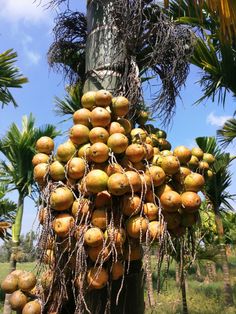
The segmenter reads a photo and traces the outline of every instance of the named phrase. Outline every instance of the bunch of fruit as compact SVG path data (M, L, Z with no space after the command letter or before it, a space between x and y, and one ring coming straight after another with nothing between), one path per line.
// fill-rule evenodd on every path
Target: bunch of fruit
M170 143L166 139L166 133L146 123L147 118L144 112L140 112L139 126L135 127L126 117L129 111L129 100L123 96L113 97L107 90L85 92L81 100L82 108L76 111L73 116L74 123L69 132L69 139L58 147L54 156L54 141L47 137L40 138L36 144L37 153L33 159L35 181L40 185L42 204L39 215L39 219L42 226L41 244L42 254L41 260L51 268L44 273L42 281L45 291L49 291L51 286L59 286L55 272L56 268L64 272L71 282L71 275L77 292L82 295L84 290L101 289L112 280L116 280L124 276L125 266L131 261L142 259L142 243L149 245L155 241L160 243L168 232L175 237L183 236L187 228L195 224L198 218L198 210L201 204L201 199L198 193L204 187L205 181L204 177L212 175L209 165L214 162L214 156L205 153L199 148L189 149L183 146L178 146L172 152ZM66 294L61 287L61 299Z
M12 309L18 312L19 310L23 314L41 314L41 303L38 299L36 294L36 276L31 272L19 270L15 270L8 275L2 282L1 287L4 292L10 294L9 302Z

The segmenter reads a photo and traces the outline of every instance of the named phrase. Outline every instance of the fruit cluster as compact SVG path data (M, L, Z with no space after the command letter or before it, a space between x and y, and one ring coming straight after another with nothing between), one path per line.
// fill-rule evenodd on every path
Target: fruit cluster
M23 314L41 314L41 304L38 300L36 294L36 276L31 272L19 270L15 270L8 275L2 282L1 287L4 292L10 294L9 302L12 309L18 312L19 310Z
M214 162L214 157L198 148L189 149L183 146L178 146L172 152L170 143L166 139L166 133L145 122L145 114L140 114L138 127L133 126L127 118L129 110L129 100L122 96L114 97L107 91L102 90L95 92L91 91L84 94L81 100L82 108L76 111L73 116L74 123L69 132L69 139L57 148L55 156L53 155L54 141L47 137L40 138L36 144L37 154L33 157L34 177L41 189L42 207L39 214L39 220L43 227L41 240L43 252L42 261L54 267L50 269L70 267L74 275L74 283L78 290L85 286L89 289L101 289L111 280L116 280L124 275L126 262L142 259L142 243L150 244L156 241L160 242L167 233L175 237L184 235L186 228L195 224L198 218L198 210L201 204L201 199L198 193L204 187L205 181L204 176L211 177L210 164ZM44 288L46 290L55 283L55 277L51 272ZM65 260L61 258L64 253Z

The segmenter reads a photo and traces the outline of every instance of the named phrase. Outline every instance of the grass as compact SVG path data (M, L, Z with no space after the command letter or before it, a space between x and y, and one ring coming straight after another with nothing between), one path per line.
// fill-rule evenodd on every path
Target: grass
M6 276L9 272L9 263L0 263L0 285L2 281ZM18 263L17 265L17 269L20 269L30 271L34 271L35 265L34 261L33 263ZM3 308L4 300L5 296L1 288L0 289L0 313L3 313ZM15 313L15 311L12 312Z
M204 281L200 282L196 280L194 271L190 270L187 280L187 300L190 314L236 314L236 309L234 308L224 307L223 298L223 287L222 274L219 268L217 268L217 276L216 281L210 282ZM171 265L168 279L164 285L160 294L155 293L156 306L152 309L148 307L147 293L145 291L145 297L146 307L145 314L182 314L181 292L177 287L175 281L175 269L174 264ZM230 257L229 261L231 274L232 285L236 303L236 257ZM9 263L0 263L0 283L7 274L9 269ZM18 263L17 268L34 271L35 263ZM4 295L0 288L0 313L3 313L3 307ZM204 264L201 265L202 272L204 275ZM154 271L154 287L156 281Z

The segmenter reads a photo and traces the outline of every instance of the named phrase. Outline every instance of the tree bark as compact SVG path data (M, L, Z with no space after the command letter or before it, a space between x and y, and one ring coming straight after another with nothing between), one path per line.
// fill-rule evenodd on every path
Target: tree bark
M18 201L17 210L16 214L15 221L12 227L12 243L11 247L10 266L9 273L13 272L12 271L16 270L17 259L17 255L20 239L21 230L23 213L24 205L24 199L23 195L19 194ZM5 297L4 305L3 314L11 314L12 312L11 306L9 302L9 299L11 294L6 294Z
M151 256L150 254L146 254L144 258L145 258L144 264L146 276L146 286L148 295L149 305L151 307L153 307L155 304L154 293L153 288L152 273L151 260Z
M121 82L121 75L122 71L118 70L124 68L124 63L125 59L124 52L121 41L117 40L118 33L118 29L111 24L112 19L111 12L115 0L87 0L87 13L88 35L86 46L86 73L87 79L84 86L84 91L104 89L115 92ZM144 290L142 265L142 261L132 261L130 267L129 274L125 275L123 288L120 294L119 300L117 305L117 294L120 288L120 281L112 283L111 300L111 313L144 314ZM105 288L102 293L95 298L91 298L96 304L99 297L101 305L100 313L104 314L106 310L105 308L106 304L107 292Z
M180 285L180 267L178 262L176 260L175 262L175 275L176 285L179 289Z
M220 244L218 245L220 246L219 253L221 261L221 265L223 274L224 286L224 298L226 306L230 306L234 305L233 294L233 293L230 281L230 276L228 262L226 252L226 246L224 242L224 230L221 216L218 209L216 209L215 212L215 221Z

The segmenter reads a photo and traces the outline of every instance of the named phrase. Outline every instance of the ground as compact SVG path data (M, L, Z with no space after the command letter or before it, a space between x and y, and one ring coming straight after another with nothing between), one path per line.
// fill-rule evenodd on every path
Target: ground
M217 267L217 277L214 282L210 282L206 279L200 282L196 280L196 276L193 269L189 271L187 282L187 298L190 314L232 314L236 313L236 308L224 307L223 300L223 286L222 275L219 267ZM176 287L175 278L175 266L172 262L169 272L168 278L163 287L160 295L155 294L156 306L152 309L148 308L148 300L145 292L146 302L146 309L145 314L157 313L162 314L182 314L181 301L181 291ZM231 277L231 281L233 288L235 300L236 303L236 256L232 256L229 258ZM7 263L0 263L0 283L8 272L9 266ZM17 265L19 269L34 270L35 266L35 263L22 263ZM0 289L0 313L3 313L2 305L3 307L4 294ZM202 274L205 275L205 264L203 260L201 266ZM154 289L156 284L156 275L154 271L153 281Z

